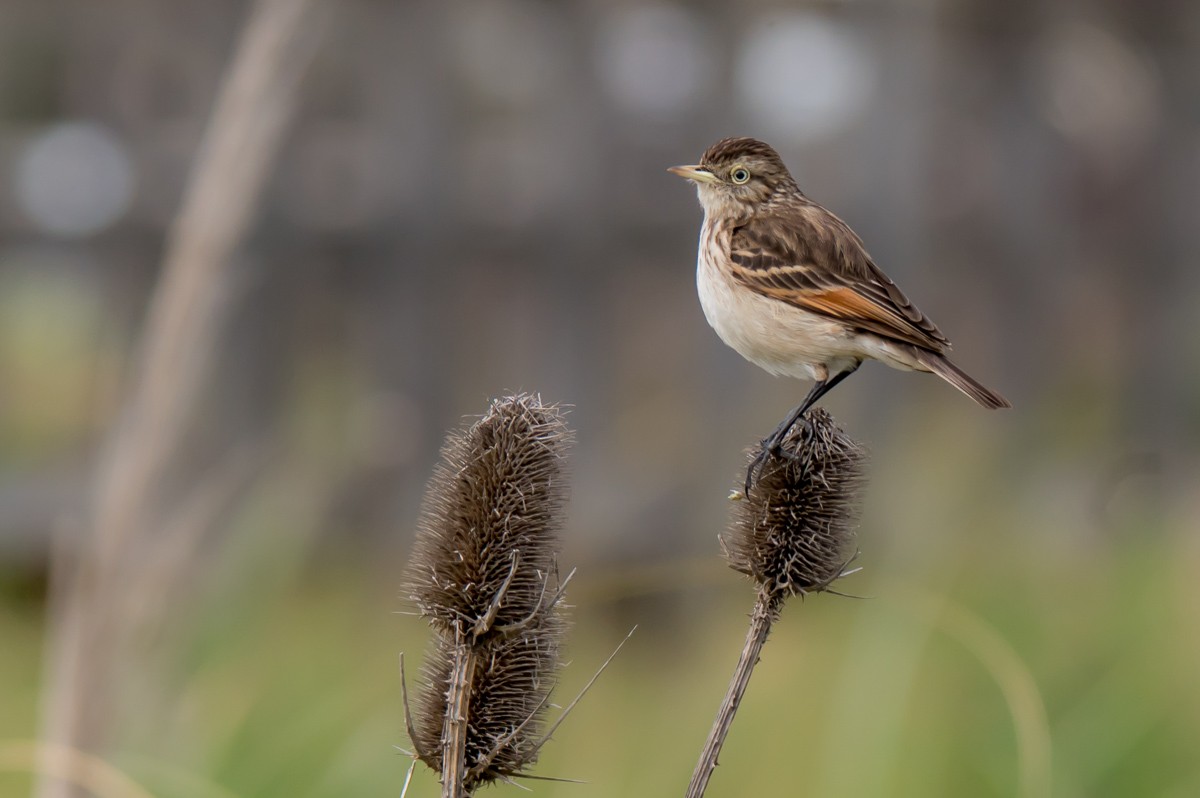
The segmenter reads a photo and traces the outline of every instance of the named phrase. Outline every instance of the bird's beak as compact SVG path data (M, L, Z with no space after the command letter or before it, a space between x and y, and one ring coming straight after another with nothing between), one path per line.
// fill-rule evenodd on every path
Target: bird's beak
M719 178L706 168L698 165L682 165L668 168L668 172L693 181L697 183L716 183L720 182Z

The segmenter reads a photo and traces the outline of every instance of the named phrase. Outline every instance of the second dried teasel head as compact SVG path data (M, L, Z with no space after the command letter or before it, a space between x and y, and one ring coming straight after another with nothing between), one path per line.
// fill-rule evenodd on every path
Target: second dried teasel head
M781 455L768 455L748 495L736 504L732 526L722 539L726 560L732 568L750 577L764 595L779 601L789 596L824 590L845 571L854 554L860 492L864 484L865 451L839 427L823 408L812 408L785 439Z

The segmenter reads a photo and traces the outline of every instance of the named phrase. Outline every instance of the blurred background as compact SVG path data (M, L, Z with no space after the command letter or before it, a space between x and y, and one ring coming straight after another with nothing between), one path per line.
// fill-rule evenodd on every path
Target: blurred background
M694 255L701 214L691 186L666 173L724 135L755 135L775 145L808 195L840 214L862 235L878 262L953 340L958 363L1012 400L1015 410L986 414L939 380L869 365L823 402L873 456L860 533L862 571L840 585L863 600L826 595L792 603L768 646L708 795L931 796L1200 796L1200 539L1200 197L1200 5L1182 0L742 3L313 0L302 24L313 48L291 71L295 98L231 256L222 266L208 357L148 492L147 540L185 515L198 544L164 580L150 632L95 637L82 656L120 648L106 683L102 759L153 796L398 795L407 766L397 654L406 650L411 683L428 636L399 593L421 495L444 434L503 392L524 389L568 405L577 436L564 560L580 571L569 595L575 621L559 701L565 703L634 623L640 630L546 750L537 772L588 784L530 783L540 796L681 794L736 659L753 595L718 559L730 491L744 472L742 450L771 430L809 386L770 377L725 348L705 323L694 292ZM0 795L30 794L30 744L62 687L54 640L63 618L62 569L89 563L101 464L130 412L147 315L203 137L252 3L0 0ZM130 573L158 566L140 542L121 554ZM418 771L410 795L436 794L434 775Z

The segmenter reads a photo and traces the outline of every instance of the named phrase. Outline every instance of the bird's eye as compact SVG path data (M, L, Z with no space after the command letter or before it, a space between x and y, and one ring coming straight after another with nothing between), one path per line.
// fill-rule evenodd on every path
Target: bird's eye
M745 184L750 178L750 172L745 167L739 166L733 169L730 174L731 180L736 184Z

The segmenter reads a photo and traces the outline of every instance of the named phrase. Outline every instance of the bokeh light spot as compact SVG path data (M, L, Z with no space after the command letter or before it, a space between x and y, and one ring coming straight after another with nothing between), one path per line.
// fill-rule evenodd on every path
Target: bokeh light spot
M1077 24L1061 28L1046 40L1043 59L1044 79L1041 83L1043 111L1049 122L1064 136L1097 161L1111 168L1123 165L1147 143L1162 114L1161 82L1152 67L1123 41L1107 31L1091 25Z
M695 108L714 79L716 70L708 35L700 19L688 9L674 5L653 5L618 10L600 32L597 56L597 71L602 84L614 101L625 110L646 115L673 115Z
M17 164L14 188L18 204L31 220L45 232L66 237L82 236L98 232L114 224L128 209L133 191L133 166L125 148L108 129L92 122L68 122L52 126L33 138L21 154Z
M794 12L760 19L754 24L743 41L737 57L735 82L741 100L749 114L774 140L787 139L798 142L826 137L839 131L860 115L868 105L875 88L875 66L868 48L845 27L816 13Z

